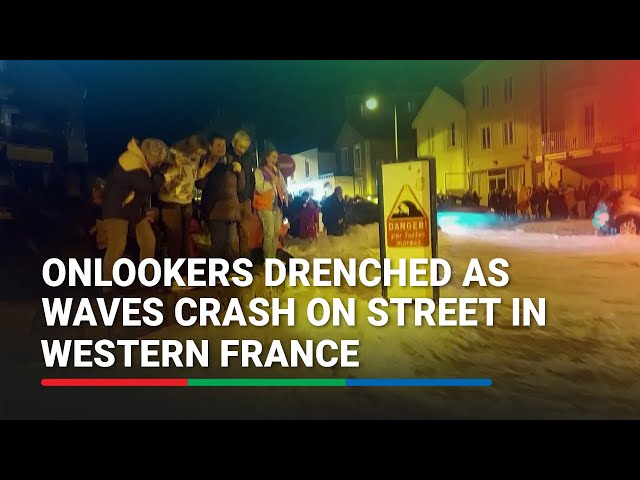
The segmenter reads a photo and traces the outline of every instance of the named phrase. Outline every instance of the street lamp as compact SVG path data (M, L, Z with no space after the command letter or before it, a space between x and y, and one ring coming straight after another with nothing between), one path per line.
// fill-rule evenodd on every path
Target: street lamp
M394 128L395 150L395 161L398 162L398 132L397 109L397 105L394 99ZM378 105L378 101L376 97L370 97L366 100L365 105L367 109L373 111L377 109Z
M366 100L366 105L367 109L372 110L376 110L378 106L378 100L374 97L372 97Z

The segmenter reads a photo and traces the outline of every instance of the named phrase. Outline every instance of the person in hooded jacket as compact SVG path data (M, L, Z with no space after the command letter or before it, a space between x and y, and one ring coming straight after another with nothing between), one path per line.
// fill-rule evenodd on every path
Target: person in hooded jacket
M127 149L120 157L108 177L104 194L102 211L107 240L107 246L104 258L104 280L113 280L112 268L114 264L123 255L126 245L129 228L132 227L140 250L139 255L141 261L155 256L156 240L145 206L150 196L157 193L164 183L164 174L159 169L168 156L168 147L161 140L149 138L140 142L133 137L128 144ZM152 266L147 268L147 278L152 278Z
M161 205L160 213L167 242L168 257L175 262L179 258L188 258L189 244L189 232L193 214L192 203L194 195L196 181L201 180L209 174L214 166L213 158L204 158L207 152L208 146L206 140L197 134L175 144L171 149L170 161L165 174L165 181L158 195Z

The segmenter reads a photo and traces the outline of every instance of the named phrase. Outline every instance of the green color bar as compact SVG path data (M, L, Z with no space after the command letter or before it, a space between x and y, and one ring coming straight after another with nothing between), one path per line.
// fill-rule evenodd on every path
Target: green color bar
M219 378L217 379L188 379L188 386L191 387L342 387L346 386L346 379L307 379L303 378L293 379L271 379L267 378L253 379L231 378Z

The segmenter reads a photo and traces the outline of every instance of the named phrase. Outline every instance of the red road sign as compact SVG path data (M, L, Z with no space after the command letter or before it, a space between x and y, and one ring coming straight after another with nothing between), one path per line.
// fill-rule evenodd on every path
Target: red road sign
M279 154L277 164L284 177L286 178L294 175L296 167L294 159L290 155L282 153L283 154Z

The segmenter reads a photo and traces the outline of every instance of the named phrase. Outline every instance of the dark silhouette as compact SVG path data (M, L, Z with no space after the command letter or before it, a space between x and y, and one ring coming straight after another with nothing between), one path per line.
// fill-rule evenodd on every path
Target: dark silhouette
M399 204L398 212L392 214L391 218L423 218L424 216L423 212L411 201L404 201ZM400 207L405 207L404 210Z

